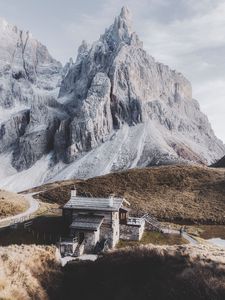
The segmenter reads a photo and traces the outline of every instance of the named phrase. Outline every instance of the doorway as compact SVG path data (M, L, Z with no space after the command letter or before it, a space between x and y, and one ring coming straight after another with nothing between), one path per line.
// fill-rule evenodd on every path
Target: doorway
M78 235L78 243L81 244L84 240L84 232L79 232Z

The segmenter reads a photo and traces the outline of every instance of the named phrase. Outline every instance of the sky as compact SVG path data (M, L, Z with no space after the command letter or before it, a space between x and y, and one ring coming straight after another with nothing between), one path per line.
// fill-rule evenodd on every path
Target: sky
M225 19L225 0L121 0L84 0L80 1L74 0L0 0L0 16L4 18L10 23L15 24L20 28L32 32L33 36L47 46L53 57L64 63L71 57L75 59L78 47L83 39L90 43L98 39L100 35L111 24L123 5L127 6L131 10L133 17L133 28L138 34L144 45L144 49L157 60L181 72L191 81L193 89L193 97L199 101L202 110L208 117L217 136L225 142Z

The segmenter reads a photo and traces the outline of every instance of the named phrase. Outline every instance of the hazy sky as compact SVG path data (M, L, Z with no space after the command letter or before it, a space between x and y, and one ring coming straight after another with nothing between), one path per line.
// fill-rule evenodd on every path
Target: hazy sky
M225 142L225 62L225 0L120 0L0 0L0 16L5 18L9 22L14 24L23 29L30 30L34 36L47 46L52 55L57 59L64 63L71 57L75 58L77 49L83 39L89 42L96 40L113 21L114 17L119 14L122 5L126 5L133 12L133 29L138 33L140 38L144 43L144 48L158 60L181 72L192 82L193 90L193 95L200 103L202 109L208 116L217 135Z

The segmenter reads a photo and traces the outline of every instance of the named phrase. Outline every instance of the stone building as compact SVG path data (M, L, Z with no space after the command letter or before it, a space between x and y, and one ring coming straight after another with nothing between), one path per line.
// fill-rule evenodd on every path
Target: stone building
M108 248L114 248L120 239L136 240L140 240L143 234L145 223L144 219L140 218L129 217L130 208L128 208L129 204L125 199L111 196L108 198L98 198L77 196L76 190L72 190L70 199L63 208L63 218L69 228L71 241L61 241L61 253L65 252L69 253L73 251L72 255L83 254L80 252L91 253L95 252L97 247L102 245L107 241ZM74 243L76 243L76 251L67 249L74 249Z

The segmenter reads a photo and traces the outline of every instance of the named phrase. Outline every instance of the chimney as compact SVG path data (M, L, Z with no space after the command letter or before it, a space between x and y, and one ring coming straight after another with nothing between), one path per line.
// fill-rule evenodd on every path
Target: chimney
M77 195L77 191L75 185L73 190L71 190L71 197L76 197Z

